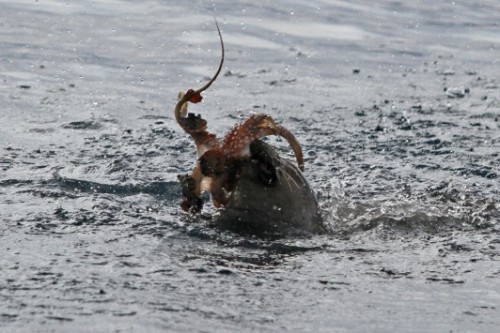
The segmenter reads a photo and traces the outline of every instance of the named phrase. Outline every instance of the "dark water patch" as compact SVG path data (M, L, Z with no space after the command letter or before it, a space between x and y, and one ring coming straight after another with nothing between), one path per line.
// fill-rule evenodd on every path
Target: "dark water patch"
M99 213L98 212L88 211L84 209L80 209L75 213L73 215L73 219L71 223L75 226L78 226L95 224L99 223L101 225L108 224L110 224L105 222L112 222L113 220L114 219L105 221L99 218L97 214L101 215L104 213L103 212ZM104 212L105 215L109 218L109 213ZM66 220L66 217L62 217L65 218ZM57 215L57 210L56 213Z
M379 270L381 271L379 272L384 273L389 277L392 278L398 278L407 277L412 273L410 272L400 272L396 270L388 268L383 268Z
M415 164L412 166L416 169L422 169L433 170L437 170L441 169L441 166L436 164Z
M72 192L53 190L45 189L38 189L34 188L36 189L32 189L20 191L17 193L28 193L35 196L42 198L48 198L59 199L57 198L74 199L79 197L81 196L75 194Z
M52 316L45 316L46 319L54 320L62 322L69 322L74 321L74 319L69 317Z
M151 114L149 115L145 115L140 117L139 119L154 120L165 120L170 119L170 117L159 115L155 115Z
M56 131L52 128L33 128L28 130L30 131L28 132L43 134L52 133Z
M455 87L451 87L449 88L445 88L446 94L448 98L453 99L458 98L462 98L466 97L466 95L470 93L470 89L468 88Z
M99 121L104 123L119 124L119 120L115 118L111 117L99 117Z
M18 314L4 313L0 313L0 322L5 321L12 321L16 319L19 315Z
M59 229L60 225L53 219L47 216L43 216L39 215L39 216L28 217L22 222L27 222L29 226L30 231L34 234L40 235L46 233L55 233Z
M15 291L32 291L41 290L44 288L42 287L29 287L17 285L10 285L8 288L8 290Z
M453 284L451 285L458 284L462 284L466 282L463 280L450 278L444 277L429 277L425 280L432 282L439 282L447 284Z
M17 179L8 179L4 180L0 180L0 186L5 186L5 187L9 186L13 186L30 185L34 183L34 181L33 180Z
M411 151L410 154L415 157L417 157L429 155L433 156L450 155L454 154L454 151L445 149L440 151L440 147L432 147L435 149L422 149L415 151Z
M225 252L219 251L215 252L197 251L196 254L185 258L186 261L200 260L201 259L204 261L208 260L210 262L204 267L198 268L194 271L198 273L214 273L226 275L234 274L236 272L230 269L231 268L235 270L247 270L267 268L272 268L281 265L285 259L281 254L267 252L259 253L250 253L244 254L237 251L231 252Z
M156 127L151 129L152 133L155 135L161 136L167 139L173 139L174 137L173 131L167 127Z
M412 126L416 129L419 129L432 128L437 126L437 124L435 120L428 120L420 119L412 122Z
M453 76L455 75L455 71L452 69L447 69L441 70L442 69L436 71L437 76L438 75L449 76Z
M118 317L133 316L137 315L137 313L136 311L124 312L120 312L116 311L112 313L112 315Z
M436 139L428 140L424 141L424 143L428 145L432 145L435 149L438 149L444 147L448 147L452 145L452 143L448 141L444 141L438 138L434 138Z
M105 171L107 174L120 173L132 171L134 170L133 161L133 157L129 155L122 154L122 155L112 161L106 166L106 170Z
M118 264L121 265L125 267L135 268L139 267L143 267L140 263L128 261L122 261ZM139 276L140 278L140 275Z
M89 120L87 121L78 121L67 123L69 124L62 125L62 128L68 129L83 130L97 130L102 128L104 126L98 122L93 120Z
M348 235L353 233L364 232L374 230L382 237L392 236L398 234L404 234L417 235L420 233L436 234L444 230L450 230L462 224L463 220L450 216L435 216L429 215L423 212L417 212L415 213L406 213L404 217L398 217L387 214L382 214L378 215L372 213L359 217L355 221L351 221L346 225L338 225L337 228L341 228L343 234Z
M284 86L293 83L294 83L298 80L295 78L291 78L293 79L286 79L274 80L267 82L263 82L271 86L278 87Z
M300 238L287 238L288 243L273 240L257 239L253 240L249 240L245 238L237 238L234 240L227 241L222 243L224 246L238 248L257 249L261 250L265 250L269 253L278 254L297 254L304 253L312 251L320 251L325 249L325 246L307 245L307 238L304 239ZM301 245L293 244L294 240L297 244L304 240L306 244Z
M394 142L396 141L384 142L377 142L375 146L369 147L374 153L382 155L390 155L394 158L403 158L407 156L409 152L406 147L411 147L413 144L408 140L403 139L404 145L400 141ZM382 167L388 170L392 167ZM365 165L360 168L365 168Z
M438 121L436 126L440 128L446 128L459 127L459 125L452 122L446 121Z
M105 193L123 196L129 196L143 193L158 196L168 200L173 200L179 198L180 190L178 183L173 181L169 182L163 182L159 181L142 184L104 184L92 181L67 178L57 176L52 182L57 186L79 192L101 193ZM51 184L50 180L47 184Z
M273 267L279 265L286 258L298 256L308 253L312 253L325 250L325 245L312 242L312 238L294 237L283 238L283 234L279 237L244 236L218 227L213 225L209 219L204 223L189 221L183 226L177 227L179 231L193 241L202 241L206 246L201 247L196 250L196 255L192 255L185 259L190 261L204 259L216 264L216 266L231 267L238 269L252 269L258 267ZM201 273L214 272L214 268L204 267ZM275 239L280 237L282 240Z
M433 115L437 112L436 111L432 106L424 107L421 105L415 105L410 107L410 110L417 113L417 114L424 115L429 115L427 116ZM431 127L433 126L428 126Z
M7 171L10 167L11 168L14 161L13 159L4 158L0 157L0 167L3 171Z
M457 169L458 170L460 175L472 175L481 177L489 179L494 179L498 178L498 175L496 171L494 171L494 168L488 166L470 163L468 163L465 167Z
M458 241L453 241L453 242L446 244L443 245L448 246L451 251L461 252L466 251L464 252L469 252L473 250L471 247L466 244L462 244L457 242Z
M236 72L232 70L228 70L223 74L225 77L229 77L234 76L238 78L242 78L247 77L247 74L244 74ZM209 81L212 78L208 78Z
M472 119L494 119L496 122L499 117L500 117L500 113L485 112L485 113L470 115L469 118Z

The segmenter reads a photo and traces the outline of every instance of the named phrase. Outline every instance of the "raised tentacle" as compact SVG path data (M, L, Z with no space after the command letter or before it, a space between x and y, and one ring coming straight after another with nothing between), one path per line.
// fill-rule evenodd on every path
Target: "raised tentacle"
M215 75L211 78L209 82L199 89L197 90L189 89L185 94L179 94L178 100L177 104L175 108L175 116L177 121L182 128L190 134L190 130L183 124L182 119L184 115L185 118L187 111L187 107L183 105L188 102L196 103L201 102L202 98L201 93L210 87L212 83L216 80L222 69L224 61L225 56L225 52L224 45L220 29L216 20L215 22L218 32L220 40L222 53L220 63Z
M215 18L215 23L218 31L221 47L221 60L218 68L217 71L211 80L201 88L195 91L194 93L199 94L209 88L211 85L216 79L220 73L222 69L224 61L225 55L225 50L223 40L219 26L217 21Z
M219 146L219 142L214 134L207 132L207 121L200 116L192 113L188 113L188 102L197 103L202 101L201 93L210 87L212 83L216 80L222 69L225 55L224 45L220 29L216 19L215 22L220 39L222 54L218 69L213 77L204 86L197 90L190 89L185 93L179 93L177 103L175 109L175 118L181 128L191 135L195 142L198 152L198 156L203 155L208 149L217 149ZM213 188L206 182L211 182L212 180L204 176L201 171L199 162L193 170L192 175L180 175L178 178L181 184L182 198L181 206L185 211L198 212L202 209L203 205L200 195L202 191ZM214 193L223 204L224 197L222 196L223 192L221 185L218 185L214 188L220 188L220 192Z
M304 171L304 161L302 149L299 143L295 137L289 130L284 127L280 125L277 125L275 129L276 129L276 134L274 135L278 135L286 139L289 144L294 152L297 162L298 166L301 171Z
M283 137L289 143L293 150L300 170L303 171L304 167L304 162L302 150L300 145L293 134L287 129L280 125L276 125L271 116L264 114L252 114L249 118L242 123L234 127L225 137L221 148L224 154L235 157L242 156L249 153L248 149L251 142L269 135L275 135Z

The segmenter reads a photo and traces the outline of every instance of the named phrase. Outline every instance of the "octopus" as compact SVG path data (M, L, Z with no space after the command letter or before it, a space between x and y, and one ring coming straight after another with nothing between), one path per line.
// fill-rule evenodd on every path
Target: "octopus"
M313 192L302 174L304 167L304 159L301 146L293 134L285 127L276 123L270 115L261 113L252 113L243 121L233 126L222 139L207 130L207 121L198 115L188 112L188 103L200 103L203 98L201 94L215 82L223 67L225 52L221 31L216 21L222 52L220 63L215 75L202 87L196 90L192 89L179 93L175 111L175 119L182 129L191 136L195 143L198 157L191 173L177 176L181 186L182 199L180 205L183 211L193 214L199 213L203 207L202 192L210 193L213 205L221 211L218 222L226 226L275 232L285 228L296 228L300 230L317 231L322 229L318 205ZM260 139L272 135L281 137L287 141L295 155L296 164L280 156L275 148Z

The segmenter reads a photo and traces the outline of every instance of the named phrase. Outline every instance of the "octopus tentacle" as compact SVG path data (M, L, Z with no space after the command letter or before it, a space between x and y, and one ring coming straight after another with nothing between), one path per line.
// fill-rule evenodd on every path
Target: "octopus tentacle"
M205 151L218 146L218 142L214 134L207 132L207 121L199 115L195 115L192 113L188 113L188 102L196 103L201 102L202 98L201 93L210 87L212 83L216 80L222 69L224 61L225 53L224 45L220 29L216 20L215 23L218 31L222 52L220 63L215 75L210 80L210 81L198 90L189 89L186 93L179 93L178 97L178 101L175 108L175 114L176 120L180 127L192 136L197 147L199 156Z
M277 125L275 129L276 131L276 135L280 136L287 140L287 141L292 148L294 152L297 162L298 166L301 171L304 171L304 161L302 149L299 143L295 137L289 130L284 127L280 125Z
M186 93L180 93L177 104L175 108L175 116L177 121L181 127L189 133L189 129L185 128L181 120L186 115L187 111L187 106L184 105L188 102L196 103L201 102L202 98L201 93L210 87L212 83L216 80L222 69L224 61L225 56L225 52L224 45L220 29L218 25L217 21L215 21L218 32L221 45L222 54L218 69L215 74L210 80L210 81L198 90L189 89Z
M196 94L200 94L211 86L211 85L216 79L220 73L222 69L224 61L225 55L225 50L223 41L220 29L217 20L215 20L215 23L218 31L221 47L221 58L219 66L216 73L215 74L210 81L201 88L195 91L194 93Z
M223 140L221 149L228 155L235 156L240 156L247 153L247 149L251 142L264 136L262 132L268 131L272 132L276 125L271 116L264 114L251 114L245 121L234 126L226 135Z
M188 102L194 103L198 103L202 101L201 93L210 87L212 83L216 80L222 69L224 61L225 55L224 45L221 32L216 19L215 21L221 45L222 54L218 69L213 77L204 86L197 90L190 89L184 93L179 93L177 102L174 113L177 122L183 130L190 134L195 142L199 157L207 151L211 149L217 149L219 146L219 142L214 134L207 132L207 121L200 116L192 113L188 113ZM202 191L206 190L204 186L206 178L201 171L199 163L197 163L191 175L180 175L178 178L181 184L182 198L181 207L186 211L192 211L197 212L201 210L203 206L203 202L200 197ZM221 202L223 197L219 195Z
M283 137L289 143L293 150L300 170L303 171L304 167L304 161L301 147L294 135L287 129L280 125L276 125L271 116L264 114L253 114L244 122L236 126L227 134L222 143L222 147L221 148L225 154L237 157L247 154L250 143L255 140L271 135L275 135Z

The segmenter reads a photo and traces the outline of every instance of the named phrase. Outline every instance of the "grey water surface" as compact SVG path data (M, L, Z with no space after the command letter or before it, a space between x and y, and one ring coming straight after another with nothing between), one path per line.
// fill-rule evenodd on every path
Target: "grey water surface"
M27 1L1 0L0 9L0 332L496 332L500 330L500 5L497 0L467 1L201 1L49 0ZM200 87L216 70L220 52L213 16L219 21L226 46L226 60L222 75L205 94L204 102L190 108L208 119L210 130L221 135L251 112L265 112L292 131L303 146L306 158L305 175L316 193L330 231L323 235L263 238L213 228L210 206L195 220L181 212L177 174L188 172L196 159L195 146L175 122L173 111L178 91ZM270 139L286 155L293 159L286 142Z

